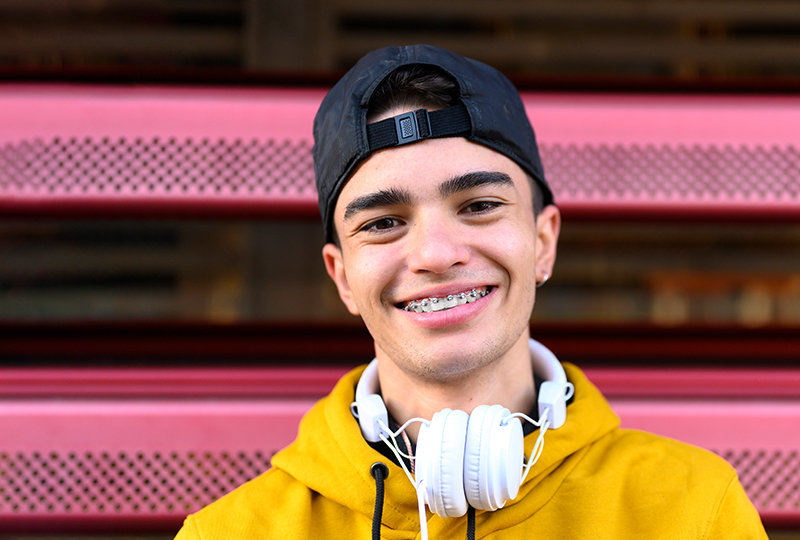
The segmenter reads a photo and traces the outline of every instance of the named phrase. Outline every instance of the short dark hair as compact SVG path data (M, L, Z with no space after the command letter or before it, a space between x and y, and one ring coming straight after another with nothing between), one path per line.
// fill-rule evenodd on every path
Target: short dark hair
M436 66L415 64L399 67L383 80L375 90L370 99L367 118L368 122L374 122L376 118L394 109L401 108L406 109L433 108L442 109L459 104L459 88L454 78Z
M370 124L386 113L397 109L412 110L420 108L441 109L457 105L460 101L458 82L449 74L437 66L422 64L412 64L399 67L389 74L377 87L370 98L367 116L367 120ZM533 202L534 217L538 216L543 207L544 196L540 186L531 176L527 175L530 183Z

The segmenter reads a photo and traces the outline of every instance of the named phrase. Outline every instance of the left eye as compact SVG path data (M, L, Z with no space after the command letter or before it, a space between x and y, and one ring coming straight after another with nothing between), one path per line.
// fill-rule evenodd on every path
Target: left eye
M489 211L499 206L499 203L492 201L476 201L466 206L465 211L473 213L481 213Z

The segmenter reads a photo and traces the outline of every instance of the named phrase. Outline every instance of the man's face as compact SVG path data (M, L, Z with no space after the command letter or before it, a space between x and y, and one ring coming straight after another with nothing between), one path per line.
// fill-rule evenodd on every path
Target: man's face
M375 341L377 357L386 357L409 375L442 381L460 378L499 359L521 340L527 341L529 319L534 304L536 280L551 272L559 223L558 211L548 206L539 217L539 228L534 217L530 181L520 167L500 153L458 137L424 141L375 153L361 164L342 190L334 211L334 222L342 248L329 244L322 250L326 266L350 312L361 316ZM432 311L417 312L404 309L408 304L436 298ZM459 297L474 290L478 293L477 299Z

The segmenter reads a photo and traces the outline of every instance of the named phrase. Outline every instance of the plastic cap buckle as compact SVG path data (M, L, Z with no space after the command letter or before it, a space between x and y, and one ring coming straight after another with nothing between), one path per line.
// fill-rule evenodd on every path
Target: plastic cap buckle
M428 137L429 135L422 136L417 115L423 112L423 117L427 124L427 132L430 133L430 121L427 109L418 109L420 110L404 113L393 117L397 135L398 145L408 144Z

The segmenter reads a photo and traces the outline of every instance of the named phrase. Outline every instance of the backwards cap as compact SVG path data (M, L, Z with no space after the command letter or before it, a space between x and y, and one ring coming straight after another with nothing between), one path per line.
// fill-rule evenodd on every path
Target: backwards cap
M498 151L514 161L540 185L545 205L553 203L553 196L544 176L534 132L529 121L518 91L506 77L494 68L485 64L430 45L414 45L379 49L364 56L330 91L323 100L314 121L314 140L313 155L320 210L327 242L332 242L334 236L333 213L339 193L356 166L376 150L431 138L460 136ZM420 110L403 114L368 125L367 116L370 99L374 91L387 76L399 67L414 64L437 66L452 76L457 82L461 104L437 111Z

